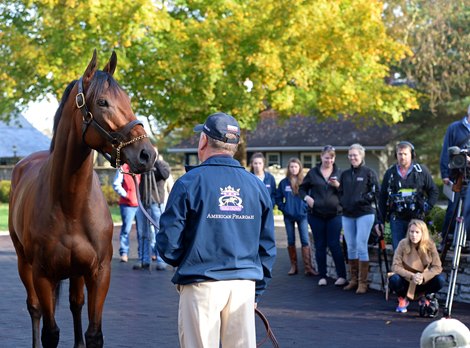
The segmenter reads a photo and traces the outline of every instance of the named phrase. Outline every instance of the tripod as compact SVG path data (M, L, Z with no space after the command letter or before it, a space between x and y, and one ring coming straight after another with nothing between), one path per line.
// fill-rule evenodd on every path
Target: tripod
M465 245L466 241L466 233L464 224L463 211L463 200L462 195L459 199L458 203L455 229L454 234L455 246L450 277L449 280L449 284L444 312L444 317L450 318L451 314L453 300L454 296L460 258L462 249Z

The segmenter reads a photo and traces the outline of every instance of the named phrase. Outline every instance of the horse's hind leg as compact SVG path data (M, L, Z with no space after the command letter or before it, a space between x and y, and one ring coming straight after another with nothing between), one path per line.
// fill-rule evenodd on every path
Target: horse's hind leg
M82 321L81 315L84 302L84 277L75 277L70 279L69 297L70 307L73 316L74 330L74 348L81 348L85 347L83 338Z

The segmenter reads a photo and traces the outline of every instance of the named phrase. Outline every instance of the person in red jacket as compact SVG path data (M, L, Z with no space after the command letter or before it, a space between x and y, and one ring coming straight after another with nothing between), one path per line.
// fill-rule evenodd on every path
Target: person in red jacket
M125 175L119 170L117 170L113 182L113 189L120 195L119 204L122 221L122 225L120 233L120 248L119 250L121 262L128 262L129 248L129 237L134 219L136 220L136 226L137 232L143 226L143 217L139 210L135 184L132 175ZM124 172L130 171L129 165L125 164L121 167ZM140 184L140 175L136 175L137 181ZM139 231L137 235L141 235Z

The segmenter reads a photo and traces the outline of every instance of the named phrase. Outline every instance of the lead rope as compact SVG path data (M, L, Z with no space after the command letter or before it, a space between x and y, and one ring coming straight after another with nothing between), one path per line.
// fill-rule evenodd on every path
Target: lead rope
M137 199L139 207L148 220L155 226L158 227L158 225L155 221L146 210L143 205L141 201L140 193L138 187L137 179L134 173L122 172L125 174L132 175L134 182L136 186Z
M255 314L260 318L264 325L267 333L266 337L259 343L257 343L257 347L259 347L263 345L268 339L271 341L273 347L276 348L280 348L279 344L271 328L268 320L266 317L259 309L255 308Z

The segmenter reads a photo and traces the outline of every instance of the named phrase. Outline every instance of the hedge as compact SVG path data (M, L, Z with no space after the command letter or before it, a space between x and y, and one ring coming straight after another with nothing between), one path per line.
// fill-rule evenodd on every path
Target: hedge
M111 185L104 185L101 187L107 202L109 206L116 205L117 203L119 198L118 194L114 191ZM3 203L8 203L9 199L9 195L11 183L11 181L7 180L0 180L0 202Z

